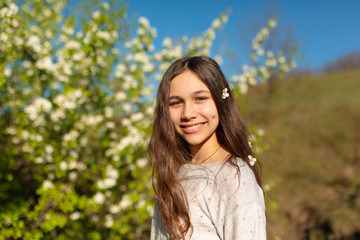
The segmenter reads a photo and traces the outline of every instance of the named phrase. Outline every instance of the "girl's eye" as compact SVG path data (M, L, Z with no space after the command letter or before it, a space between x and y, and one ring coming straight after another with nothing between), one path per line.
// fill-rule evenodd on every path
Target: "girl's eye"
M170 102L169 106L170 105L171 106L175 106L181 103L179 102L181 101L173 101L175 102Z
M207 97L198 97L197 96L196 101L203 101L207 99Z

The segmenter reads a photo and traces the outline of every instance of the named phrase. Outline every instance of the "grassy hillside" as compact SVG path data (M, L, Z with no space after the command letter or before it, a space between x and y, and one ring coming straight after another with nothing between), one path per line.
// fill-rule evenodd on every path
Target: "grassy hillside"
M241 103L243 113L249 124L255 124L265 129L266 135L264 142L269 144L270 148L259 156L262 162L264 181L275 184L267 194L267 199L278 203L277 210L268 210L268 224L269 240L277 236L284 240L291 239L307 239L311 240L334 239L360 239L360 71L346 72L300 79L276 81L269 92L269 86L260 86L251 88L243 103Z

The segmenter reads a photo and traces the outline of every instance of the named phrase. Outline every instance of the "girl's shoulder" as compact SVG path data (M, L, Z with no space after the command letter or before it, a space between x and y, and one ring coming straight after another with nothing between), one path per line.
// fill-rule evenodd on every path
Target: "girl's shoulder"
M224 216L238 210L241 206L253 202L257 202L265 208L264 203L263 192L261 188L257 183L254 173L244 160L240 158L234 158L228 161L218 162L201 165L190 164L185 166L180 173L180 180L186 192L190 206L195 205L208 205L207 209L213 209L209 212L214 216L219 214Z
M240 182L240 179L249 179L246 181L250 181L256 183L256 180L253 172L249 166L241 158L237 157L231 159L201 165L189 163L190 164L184 164L180 169L178 177L180 181L199 180L203 179L207 181L212 181L216 182L221 185L222 181L226 182L231 179L234 181L236 180Z
M198 173L205 170L214 172L225 171L223 172L231 171L234 169L247 167L249 168L245 162L239 157L235 157L230 159L211 163L203 164L198 165L200 164L187 163L181 166L179 173L179 175L186 174L184 173L194 172Z

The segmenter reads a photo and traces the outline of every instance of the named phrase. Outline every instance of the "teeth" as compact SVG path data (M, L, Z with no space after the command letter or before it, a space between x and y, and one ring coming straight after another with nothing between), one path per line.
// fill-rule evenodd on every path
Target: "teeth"
M190 129L194 129L199 127L203 124L196 124L198 125L194 125L185 127L183 128Z

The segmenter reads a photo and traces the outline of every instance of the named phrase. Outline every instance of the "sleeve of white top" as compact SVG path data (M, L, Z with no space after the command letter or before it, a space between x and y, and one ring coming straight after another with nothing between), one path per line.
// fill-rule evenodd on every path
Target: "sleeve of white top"
M169 239L168 230L167 232L166 226L165 226L162 224L160 214L158 208L158 203L156 203L154 210L154 214L152 218L151 229L150 240L164 240Z

